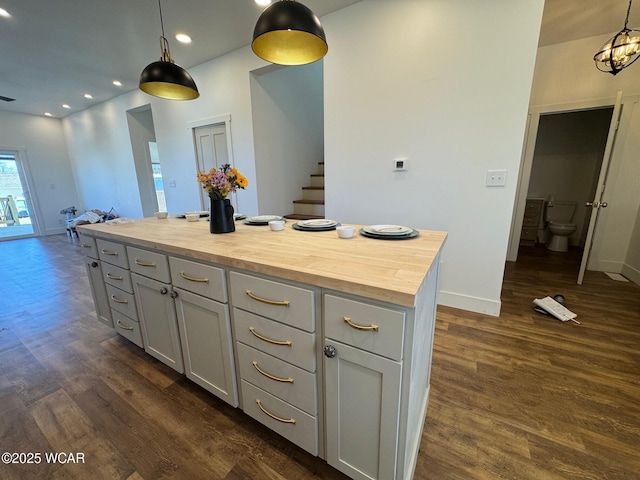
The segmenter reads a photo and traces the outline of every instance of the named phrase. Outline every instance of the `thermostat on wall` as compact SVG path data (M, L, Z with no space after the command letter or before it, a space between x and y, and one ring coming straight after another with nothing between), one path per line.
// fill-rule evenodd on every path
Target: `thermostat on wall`
M393 171L407 171L408 169L408 159L404 158L393 159Z

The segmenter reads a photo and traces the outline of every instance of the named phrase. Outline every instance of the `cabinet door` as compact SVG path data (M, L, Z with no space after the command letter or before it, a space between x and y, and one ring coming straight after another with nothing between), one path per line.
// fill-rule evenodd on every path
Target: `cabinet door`
M183 362L174 303L173 299L170 294L170 285L165 284L137 274L131 274L136 300L138 318L141 324L144 347L145 351L180 373L184 373Z
M176 289L177 296L175 300L186 376L196 383L233 406L238 406L233 355L228 306L210 299L180 289Z
M98 320L110 327L113 328L113 322L109 303L104 283L100 262L96 260L88 259L86 263L87 273L93 298Z
M335 347L336 355L330 358L325 357L325 387L327 463L354 479L362 480L378 479L385 480L395 478L396 467L400 393L401 364L397 362L327 339L324 345Z

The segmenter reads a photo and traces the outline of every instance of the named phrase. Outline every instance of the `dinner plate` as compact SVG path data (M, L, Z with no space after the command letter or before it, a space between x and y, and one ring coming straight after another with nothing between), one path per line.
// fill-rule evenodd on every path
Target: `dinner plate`
M365 230L365 228L361 228L359 232L362 236L375 239L388 240L400 240L411 239L419 236L419 230L412 230L408 233L400 235L389 235L370 233Z
M284 220L284 217L276 215L261 215L259 216L247 217L244 221L245 224L250 225L268 225L269 221Z
M309 220L304 220L297 222L298 226L306 228L320 228L335 227L338 222L328 219L307 219Z
M413 232L411 228L399 225L373 225L369 226L363 227L363 230L369 234L385 236L400 236L407 235Z
M338 223L321 227L309 227L302 225L300 225L300 221L292 224L292 228L301 231L315 232L328 231L335 230L338 225L339 227L340 223Z
M176 216L176 218L186 218L186 215L191 214L197 214L201 217L204 217L209 216L209 212L207 211L188 211Z

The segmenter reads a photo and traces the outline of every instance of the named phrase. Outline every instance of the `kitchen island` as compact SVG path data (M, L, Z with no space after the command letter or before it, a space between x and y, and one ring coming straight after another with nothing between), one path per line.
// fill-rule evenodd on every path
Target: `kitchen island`
M418 237L407 240L384 241L356 235L350 239L339 239L335 231L311 232L294 230L289 223L282 232L236 222L235 233L211 235L206 218L196 223L177 218L148 218L127 223L78 226L87 261L87 269L99 319L161 361L296 444L355 479L410 479L413 475L428 399L440 254L446 238L445 232L421 231Z

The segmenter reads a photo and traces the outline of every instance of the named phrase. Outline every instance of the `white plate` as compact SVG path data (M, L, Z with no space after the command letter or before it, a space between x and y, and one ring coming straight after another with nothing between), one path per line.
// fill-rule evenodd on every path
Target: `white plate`
M201 217L209 216L209 212L207 211L187 211L177 217L186 217L186 215L192 214L196 214L200 216Z
M260 216L247 217L246 221L253 223L267 223L270 221L279 220L283 220L283 216L271 215L258 215Z
M368 233L376 235L387 235L391 236L400 235L407 235L413 232L413 229L404 226L396 225L370 225L372 226L363 227L363 230Z
M326 219L308 219L310 220L305 220L297 222L298 226L309 228L324 228L333 226L337 225L338 222L332 220Z

